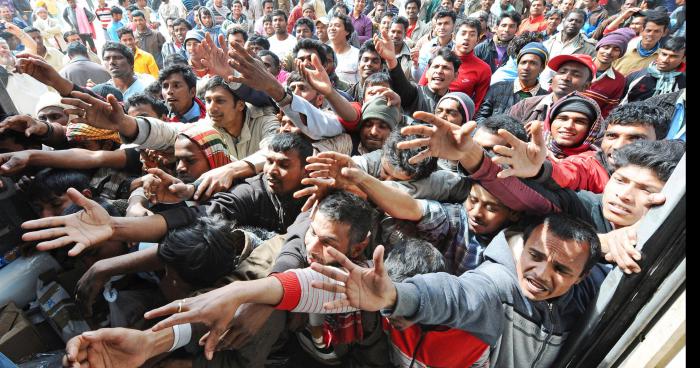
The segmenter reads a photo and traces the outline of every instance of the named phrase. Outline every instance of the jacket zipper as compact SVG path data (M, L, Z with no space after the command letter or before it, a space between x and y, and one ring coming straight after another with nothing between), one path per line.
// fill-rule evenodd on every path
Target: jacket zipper
M535 367L537 363L541 358L551 337L553 334L554 327L553 310L553 303L548 303L549 311L549 317L552 325L551 325L547 336L544 341L542 346L531 366L531 368L535 368Z

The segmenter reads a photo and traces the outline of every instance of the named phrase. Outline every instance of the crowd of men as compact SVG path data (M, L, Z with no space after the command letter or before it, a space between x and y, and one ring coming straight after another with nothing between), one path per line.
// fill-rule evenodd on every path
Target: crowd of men
M593 302L607 274L616 266L628 274L640 272L636 228L650 208L664 204L663 187L686 152L685 0L121 0L117 2L0 0L0 79L6 91L0 125L0 191L16 191L10 201L24 217L19 249L4 250L0 281L6 264L48 253L67 271L81 275L65 303L76 305L86 330L71 324L61 331L66 341L64 367L137 367L146 363L169 367L355 366L360 367L501 367L550 366Z

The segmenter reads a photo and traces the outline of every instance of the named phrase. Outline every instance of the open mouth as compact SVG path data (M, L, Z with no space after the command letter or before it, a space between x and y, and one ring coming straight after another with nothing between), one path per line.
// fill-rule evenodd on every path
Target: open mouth
M535 280L531 278L527 277L526 280L528 287L533 294L543 293L548 291L548 288L543 285Z
M631 214L631 211L624 206L619 204L619 203L614 202L610 202L607 207L609 211L617 215L624 216Z

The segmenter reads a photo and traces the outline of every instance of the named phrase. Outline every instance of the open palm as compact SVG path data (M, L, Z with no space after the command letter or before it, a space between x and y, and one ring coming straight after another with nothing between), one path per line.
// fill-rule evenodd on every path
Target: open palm
M498 135L505 139L510 147L499 145L494 146L493 151L499 155L493 158L493 162L499 164L510 166L497 174L499 178L504 178L512 176L516 176L522 178L530 178L537 175L545 160L548 152L545 140L542 133L542 122L536 121L531 123L531 134L532 138L530 142L524 142L505 130L499 128Z
M70 94L72 98L63 98L61 102L74 107L64 111L68 114L73 114L79 117L70 120L73 123L82 123L103 129L118 130L121 122L128 118L124 112L123 108L118 101L113 95L109 95L106 102L96 98L88 94L74 91Z
M401 133L404 135L420 135L426 137L398 143L396 148L403 149L408 149L420 147L426 147L423 151L411 158L409 162L415 164L429 157L436 157L451 160L460 160L467 151L478 148L471 138L471 134L476 126L476 122L471 121L461 127L451 123L432 114L420 111L413 114L415 119L432 124L433 126L418 124L412 125L402 128Z
M233 70L228 63L228 48L224 40L224 36L219 34L218 38L219 44L223 46L221 48L217 47L210 34L207 32L202 43L196 46L193 53L193 57L196 57L202 64L208 68L210 73L213 74L218 75L226 79L233 74Z
M78 335L67 342L64 366L100 368L129 368L143 365L150 357L148 351L144 347L150 345L145 332L141 331L123 328L107 328Z

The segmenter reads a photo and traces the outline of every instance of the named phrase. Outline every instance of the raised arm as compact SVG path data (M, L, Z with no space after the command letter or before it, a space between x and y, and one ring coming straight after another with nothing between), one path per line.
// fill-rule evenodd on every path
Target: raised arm
M389 70L391 79L391 89L398 93L401 99L402 107L406 108L412 106L418 96L419 91L417 86L408 81L396 57L393 43L389 37L388 32L384 31L381 36L377 35L374 36L373 40L378 53L386 62Z

